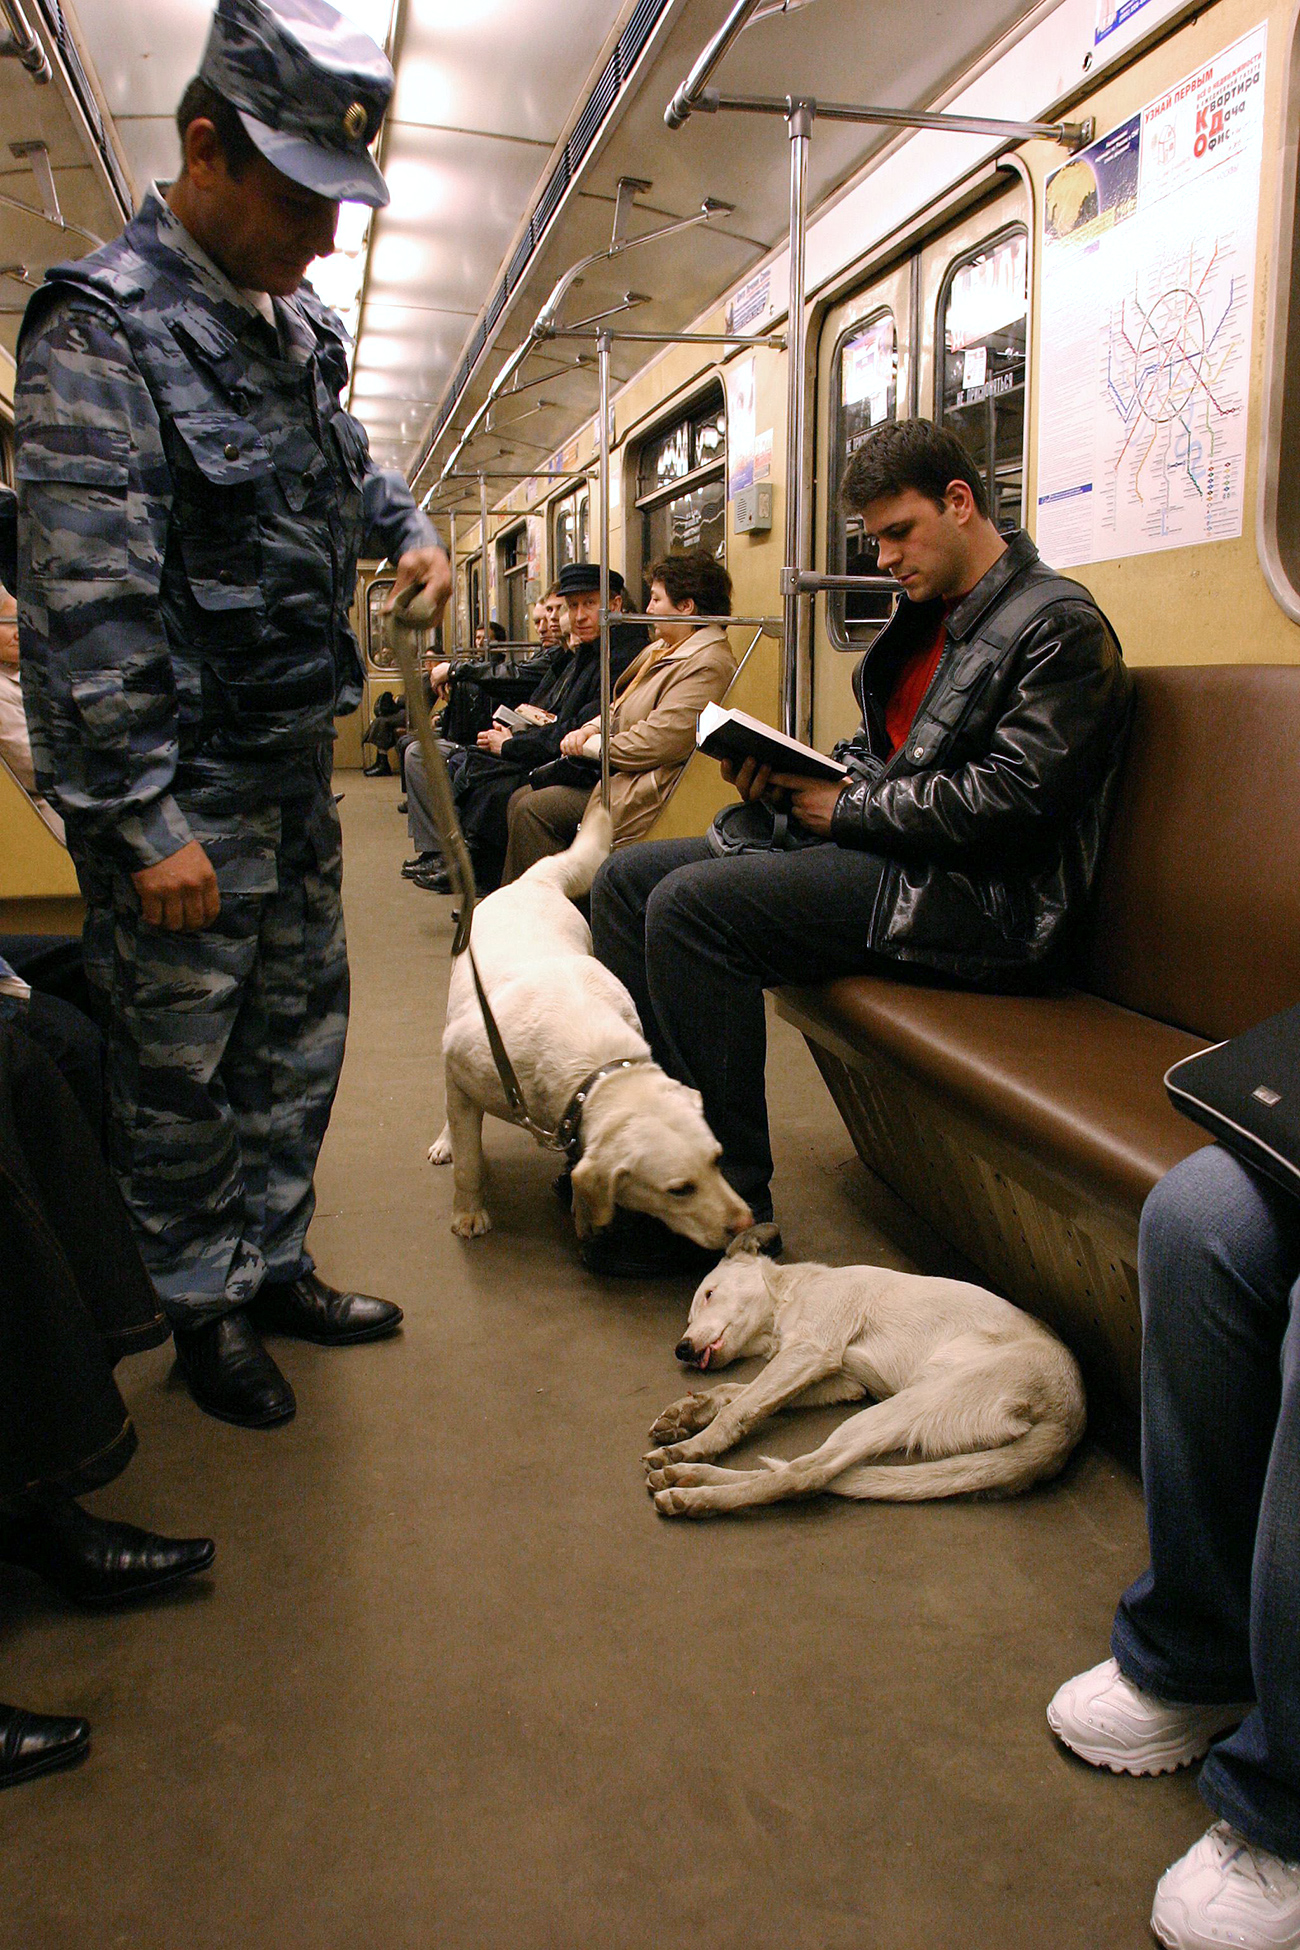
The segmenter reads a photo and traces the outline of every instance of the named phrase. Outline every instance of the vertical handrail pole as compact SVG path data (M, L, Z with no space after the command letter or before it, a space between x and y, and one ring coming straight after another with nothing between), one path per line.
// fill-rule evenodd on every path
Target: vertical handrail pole
M797 589L797 573L804 568L804 439L806 334L805 307L806 185L813 110L808 103L794 102L788 118L790 145L790 201L789 290L787 338L788 377L785 548L787 589L783 599L784 635L782 658L782 724L787 735L800 738L804 735L799 720L799 693L801 598Z
M599 378L599 484L600 667L601 774L600 779L601 803L609 811L610 797L611 632L609 613L610 475L610 334L602 331L597 336Z
M450 655L454 658L457 649L458 591L457 575L458 567L457 532L457 513L452 509L449 513L450 547L449 554L451 573L450 623Z
M487 483L486 475L481 469L478 476L480 511L481 578L480 600L481 604L481 620L484 632L484 653L490 655L489 646L491 633L489 628L490 616L490 604ZM474 633L473 619L471 614L470 625L471 639Z

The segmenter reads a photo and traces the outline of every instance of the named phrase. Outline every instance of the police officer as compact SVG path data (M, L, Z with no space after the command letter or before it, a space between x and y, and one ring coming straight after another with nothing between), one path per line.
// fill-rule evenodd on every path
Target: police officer
M379 1338L400 1323L397 1306L325 1285L305 1249L315 1166L341 1068L348 1006L338 823L330 785L332 720L359 702L362 670L348 618L360 545L396 560L396 591L417 583L445 598L451 579L446 553L400 477L376 469L361 425L340 408L347 372L345 330L303 280L312 259L331 251L339 200L386 204L385 184L369 153L394 84L384 53L321 0L219 0L202 65L178 109L184 167L167 189L154 185L120 240L50 272L24 319L16 397L22 664L38 782L62 813L87 904L85 959L106 1020L112 1161L174 1331L180 1366L196 1401L212 1415L264 1427L293 1415L294 1393L260 1340L259 1326L332 1345Z

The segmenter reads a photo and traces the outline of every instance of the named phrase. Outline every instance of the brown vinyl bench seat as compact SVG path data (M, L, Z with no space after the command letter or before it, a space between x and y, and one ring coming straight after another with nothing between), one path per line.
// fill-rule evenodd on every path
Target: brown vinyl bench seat
M1171 1108L1161 1082L1170 1063L1300 1001L1300 798L1294 789L1300 738L1300 667L1235 665L1138 669L1135 718L1120 793L1078 962L1078 986L1028 995L992 995L865 976L779 992L778 1010L803 1031L864 1160L1009 1295L1052 1321L1079 1352L1092 1387L1134 1412L1138 1392L1137 1225L1143 1202L1156 1181L1206 1139Z

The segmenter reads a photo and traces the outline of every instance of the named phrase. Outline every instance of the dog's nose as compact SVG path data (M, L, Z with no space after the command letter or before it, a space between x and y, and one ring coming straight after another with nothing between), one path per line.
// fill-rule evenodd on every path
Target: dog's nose
M730 1223L727 1229L733 1237L737 1237L742 1233L752 1228L754 1221L751 1210L746 1206L743 1210L742 1215Z
M681 1363L693 1363L696 1359L696 1352L689 1339L683 1339L678 1344L675 1350L675 1357Z

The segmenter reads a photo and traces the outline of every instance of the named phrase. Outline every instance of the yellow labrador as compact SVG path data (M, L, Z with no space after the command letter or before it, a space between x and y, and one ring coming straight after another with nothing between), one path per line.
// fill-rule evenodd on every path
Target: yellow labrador
M610 849L612 831L607 813L597 807L589 814L569 851L534 864L520 879L494 892L473 910L472 943L485 989L533 1120L554 1131L584 1084L589 1086L580 1110L581 1156L572 1171L573 1209L579 1237L610 1223L616 1204L650 1214L702 1247L720 1249L753 1222L750 1210L717 1170L720 1147L705 1121L698 1093L670 1078L652 1060L628 991L591 953L591 932L571 898L586 892ZM467 956L453 964L443 1044L448 1122L427 1155L434 1165L454 1163L453 1233L466 1239L489 1230L481 1123L486 1114L509 1119L509 1109L490 1050Z
M747 1355L771 1356L756 1380L688 1395L665 1410L650 1432L658 1447L647 1454L648 1486L661 1515L698 1517L823 1491L861 1499L918 1500L974 1493L1007 1497L1059 1472L1084 1430L1083 1383L1072 1355L1044 1324L992 1293L971 1284L866 1266L778 1265L749 1254L730 1254L698 1287L677 1359L707 1372ZM764 1457L757 1471L712 1467L705 1459L723 1454L779 1409L860 1400L866 1396L876 1404L847 1419L820 1448L787 1463Z

